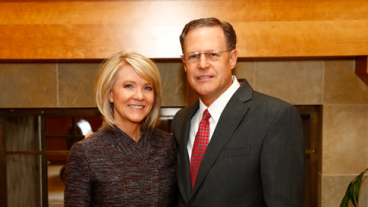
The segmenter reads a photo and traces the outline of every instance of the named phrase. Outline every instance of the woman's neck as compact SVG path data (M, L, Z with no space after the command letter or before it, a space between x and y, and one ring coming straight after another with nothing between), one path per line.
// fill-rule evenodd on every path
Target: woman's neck
M136 142L138 142L142 134L141 128L140 124L130 123L132 124L117 124L116 126L120 128L122 130L128 135Z

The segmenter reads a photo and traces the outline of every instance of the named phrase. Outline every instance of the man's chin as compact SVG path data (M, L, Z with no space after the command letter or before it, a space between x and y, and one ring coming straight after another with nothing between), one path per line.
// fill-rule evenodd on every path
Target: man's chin
M205 90L203 91L197 91L198 96L203 100L203 99L207 99L213 96L213 91L211 90Z

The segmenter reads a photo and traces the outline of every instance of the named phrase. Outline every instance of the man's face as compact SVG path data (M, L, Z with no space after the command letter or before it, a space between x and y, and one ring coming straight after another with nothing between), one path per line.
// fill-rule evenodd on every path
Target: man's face
M183 58L184 65L187 75L188 81L192 88L196 91L203 102L208 106L209 106L227 90L232 85L232 74L231 70L235 67L237 59L237 52L236 50L220 53L220 58L214 61L207 58L205 54L200 55L198 62L192 63L186 60L189 54L194 52L205 53L218 50L223 51L228 50L224 33L221 27L200 27L188 32L184 44L184 51L186 58Z

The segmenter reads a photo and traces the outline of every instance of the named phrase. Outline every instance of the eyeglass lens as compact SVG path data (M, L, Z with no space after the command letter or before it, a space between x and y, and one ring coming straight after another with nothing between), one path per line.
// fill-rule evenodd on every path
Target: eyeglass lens
M223 52L228 52L226 51L221 51L217 50L215 51L200 53L196 52L188 53L187 58L188 61L192 63L197 63L200 58L203 53L206 57L206 58L212 61L216 61L221 57Z

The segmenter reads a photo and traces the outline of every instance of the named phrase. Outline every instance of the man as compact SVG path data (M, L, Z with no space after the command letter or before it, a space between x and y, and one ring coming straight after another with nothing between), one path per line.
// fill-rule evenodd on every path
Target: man
M207 18L190 21L184 28L180 38L183 55L182 58L189 83L199 96L199 101L188 106L178 112L175 116L173 122L173 134L179 145L177 175L178 185L180 193L178 206L222 207L249 206L278 206L287 207L292 206L299 207L303 206L304 162L304 147L300 115L295 107L278 99L254 91L246 81L241 86L231 71L236 65L238 53L236 49L236 35L234 29L229 23L220 21L214 18Z

